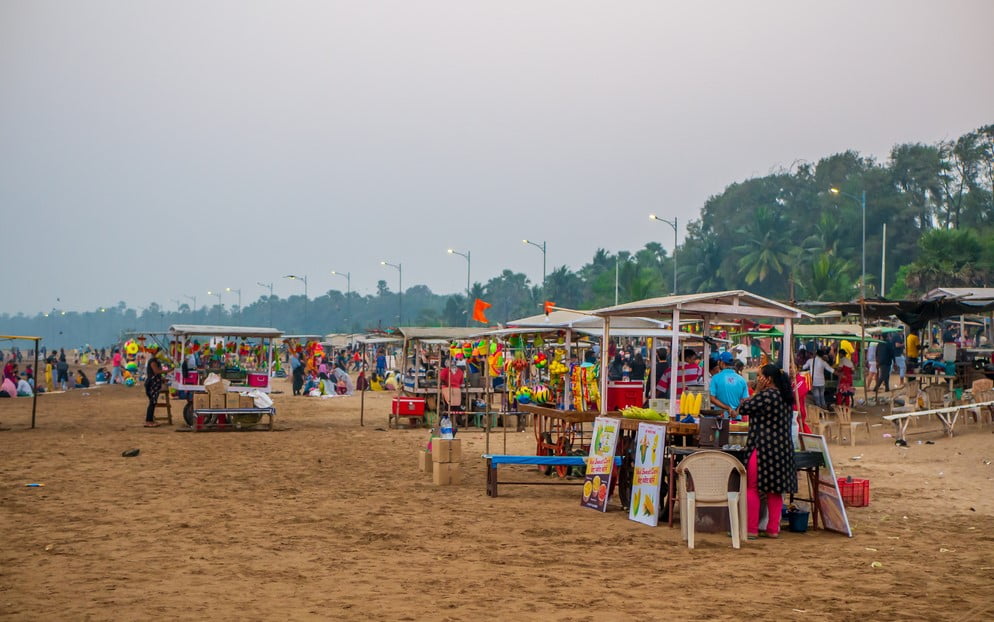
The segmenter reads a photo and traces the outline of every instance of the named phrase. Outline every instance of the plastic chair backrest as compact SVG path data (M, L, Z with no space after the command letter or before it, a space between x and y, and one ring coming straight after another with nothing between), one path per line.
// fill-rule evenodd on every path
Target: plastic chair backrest
M932 385L925 388L925 393L928 405L928 408L932 409L941 407L944 403L945 397L947 392L945 386L936 385Z
M889 414L895 414L895 409L900 409L896 412L905 412L917 409L918 391L913 383L909 382L902 387L893 391L889 405ZM897 398L902 398L904 402L903 406L896 404Z
M689 475L692 481L697 503L702 504L719 502L723 504L728 502L729 482L730 476L734 471L740 474L739 491L743 492L745 485L745 468L736 458L726 453L714 450L704 450L694 453L684 459L677 468L677 472L685 476Z
M838 416L840 423L845 424L851 423L851 407L844 405L836 405L836 413Z
M977 379L972 383L971 392L975 395L980 392L989 391L994 389L994 380L988 379Z

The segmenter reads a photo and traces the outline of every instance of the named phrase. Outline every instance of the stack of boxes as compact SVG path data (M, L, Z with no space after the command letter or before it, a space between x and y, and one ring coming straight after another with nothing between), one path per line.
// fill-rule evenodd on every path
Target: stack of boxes
M434 484L441 486L461 484L461 439L443 439L437 438L432 441L431 461L432 475Z

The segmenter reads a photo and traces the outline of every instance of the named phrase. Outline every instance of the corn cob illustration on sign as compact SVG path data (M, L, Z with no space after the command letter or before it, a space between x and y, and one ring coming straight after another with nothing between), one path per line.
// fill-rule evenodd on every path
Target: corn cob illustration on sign
M663 457L665 452L666 426L652 423L642 422L638 428L635 445L631 504L629 514L630 520L657 527L660 505L660 487L662 480Z
M605 512L607 507L608 496L614 476L614 460L620 425L620 420L616 418L604 417L597 417L594 423L593 436L586 468L581 505L587 507Z

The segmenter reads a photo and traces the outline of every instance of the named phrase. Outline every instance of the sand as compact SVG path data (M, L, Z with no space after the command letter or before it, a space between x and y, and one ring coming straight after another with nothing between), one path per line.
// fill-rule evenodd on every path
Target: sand
M994 468L994 438L990 427L968 426L950 440L937 433L912 437L910 447L900 449L882 436L890 427L873 426L871 444L862 438L856 448L832 444L836 473L871 479L871 506L849 509L855 538L820 530L749 542L736 552L725 534L699 534L696 550L688 551L677 528L651 528L631 522L616 503L606 515L579 507L579 487L519 486L502 488L499 499L486 497L482 433L464 432L463 485L437 488L418 470L415 450L428 438L425 430L386 430L390 394L367 393L364 428L359 426L359 396L326 400L275 395L280 432L178 433L174 428L143 429L144 397L141 389L115 386L44 396L39 401L38 428L30 431L30 399L0 400L0 524L0 618L21 620L186 619L286 620L313 619L436 620L776 619L781 620L988 620L994 618ZM508 452L534 453L532 431L508 434ZM542 480L536 472L523 470L512 475ZM493 450L503 452L503 437L495 435ZM141 448L137 458L120 456L129 448Z

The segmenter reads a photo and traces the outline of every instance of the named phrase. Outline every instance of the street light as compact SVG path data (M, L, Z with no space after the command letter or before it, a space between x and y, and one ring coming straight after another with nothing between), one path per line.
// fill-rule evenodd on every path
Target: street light
M307 305L308 301L307 286L308 281L306 275L302 276L292 275L287 275L283 278L287 278L293 280L301 280L304 285L304 294L305 298L304 303L304 322L305 326L304 330L306 331L307 317Z
M239 322L241 322L242 313L241 294L241 288L236 289L228 287L224 289L227 292L232 292L237 293L238 297Z
M862 212L862 248L861 252L862 256L861 286L860 295L862 300L865 300L866 259L866 194L865 189L858 198L856 195L841 191L839 188L833 187L829 189L832 194L844 196L848 197L860 204Z
M221 316L223 308L222 297L222 292L218 292L208 291L207 294L219 297L218 298L218 325L221 325Z
M347 308L347 315L348 319L347 326L347 332L351 333L352 328L351 305L350 295L351 289L350 280L351 282L350 272L342 273L332 270L331 275L344 276L347 280L347 290L346 294Z
M536 248L540 249L543 255L543 279L542 284L543 296L547 295L546 294L545 286L546 282L546 240L539 244L533 241L527 239L523 239L522 242L536 247Z
M466 285L467 300L470 309L472 305L470 289L471 283L471 251L468 250L465 254L450 248L446 251L450 254L457 255L465 258L467 262L467 287ZM471 312L467 309L466 326L470 326Z
M402 283L402 264L392 264L382 260L380 265L392 267L398 270L399 305L398 326L402 325L402 308L403 310L402 301L403 292Z
M673 285L673 295L677 295L677 265L676 254L677 246L678 224L678 220L675 216L672 221L660 218L654 214L650 214L648 219L659 221L671 226L674 231L674 238L673 261L674 266Z
M271 282L267 284L260 282L256 282L260 286L269 289L269 297L268 301L269 305L269 327L272 327L273 321L273 317L272 313L273 309L272 303L273 293L274 284Z

